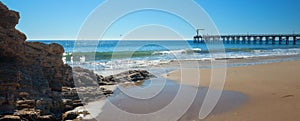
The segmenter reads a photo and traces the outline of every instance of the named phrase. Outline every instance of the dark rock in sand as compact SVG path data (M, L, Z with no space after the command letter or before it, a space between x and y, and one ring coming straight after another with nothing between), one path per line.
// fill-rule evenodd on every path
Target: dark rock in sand
M146 80L151 78L156 77L147 71L145 70L131 70L129 71L123 72L119 74L108 76L104 78L105 77L97 75L98 84L101 85L113 85L118 83L129 82L134 82Z

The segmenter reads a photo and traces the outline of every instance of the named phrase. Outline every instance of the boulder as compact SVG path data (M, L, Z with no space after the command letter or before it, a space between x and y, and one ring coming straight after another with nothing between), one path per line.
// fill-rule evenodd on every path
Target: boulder
M118 83L131 82L136 82L145 80L156 77L148 72L149 71L143 70L128 70L130 71L126 71L118 74L112 75L105 77L97 75L97 79L98 83L100 86L103 85L113 85Z

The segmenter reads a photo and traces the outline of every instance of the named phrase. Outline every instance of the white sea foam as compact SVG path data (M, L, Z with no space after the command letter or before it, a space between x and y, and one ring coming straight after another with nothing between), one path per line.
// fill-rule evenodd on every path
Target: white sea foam
M279 49L263 50L254 50L255 55L253 56L278 56L291 55L295 55L300 54L300 48L292 48L290 49Z
M224 53L212 53L214 54L206 53L198 53L202 50L200 48L197 48L193 49L178 50L164 51L158 51L153 53L155 54L150 57L133 58L127 59L120 59L103 61L99 62L95 62L87 64L81 64L89 69L88 65L93 66L98 70L119 70L131 68L151 68L151 66L157 66L161 64L167 64L171 62L172 61L182 60L183 61L187 60L187 61L191 60L204 61L210 61L226 59L242 59L249 58L258 57L277 56L292 55L300 54L300 48L281 49L259 50L254 50L246 52L227 52L225 57ZM197 53L192 53L195 52Z
M152 54L155 55L167 55L171 54L174 55L189 54L197 53L201 52L202 49L200 48L194 48L192 49L187 49L175 50L161 51L156 51Z

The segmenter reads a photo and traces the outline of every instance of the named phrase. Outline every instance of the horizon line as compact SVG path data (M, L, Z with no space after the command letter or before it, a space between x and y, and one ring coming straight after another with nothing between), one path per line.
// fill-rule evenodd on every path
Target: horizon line
M181 41L190 40L194 40L192 39L129 39L125 41L151 41L162 40L171 41L169 40L176 41ZM26 39L26 41L45 41L49 40L48 41L52 40L57 41L65 41L76 40L80 40L78 39ZM123 41L119 39L100 39L104 41L113 41L111 40L118 41ZM94 39L89 39L87 40L84 41L100 41L100 40Z

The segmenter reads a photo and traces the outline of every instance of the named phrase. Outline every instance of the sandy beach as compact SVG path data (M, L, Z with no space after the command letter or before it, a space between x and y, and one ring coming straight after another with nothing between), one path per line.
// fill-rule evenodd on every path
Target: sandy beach
M235 67L231 67L227 69L227 73L226 82L224 88L226 90L235 91L240 92L248 96L248 100L243 105L228 112L211 116L206 118L205 121L294 121L299 119L300 105L300 65L300 61L289 61L287 62L282 62L266 64L250 66ZM203 86L208 87L210 81L211 69L200 69L201 80L200 85L192 85L195 86ZM167 78L180 82L181 72L178 70L171 72L167 75ZM200 73L195 69L193 70L189 70L191 75Z

